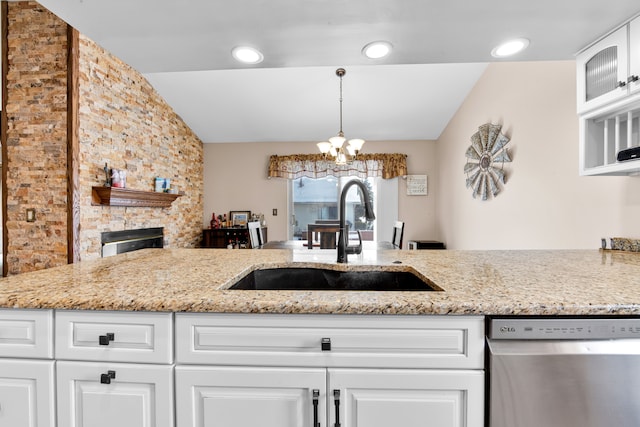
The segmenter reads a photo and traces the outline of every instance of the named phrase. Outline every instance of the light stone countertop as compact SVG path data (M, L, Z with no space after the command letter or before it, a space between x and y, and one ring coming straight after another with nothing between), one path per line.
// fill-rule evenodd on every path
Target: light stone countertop
M399 251L395 250L371 251L349 256L349 264L336 264L336 250L147 249L98 260L94 260L0 279L0 307L152 311L291 313L413 314L544 315L640 315L640 253L594 250L558 251L464 251L438 250ZM335 269L387 269L412 271L427 278L445 291L439 292L304 291L264 291L230 290L226 288L256 268L293 266L301 267L316 266Z

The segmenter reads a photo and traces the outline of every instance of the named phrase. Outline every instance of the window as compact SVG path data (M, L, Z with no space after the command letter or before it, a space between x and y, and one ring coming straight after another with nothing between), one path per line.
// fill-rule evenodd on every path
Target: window
M289 214L291 219L289 233L289 239L298 240L307 240L307 224L322 220L339 220L339 204L340 194L345 184L356 177L337 177L329 176L315 179L304 177L290 180ZM355 186L350 188L346 200L346 220L351 231L360 229L363 240L390 240L391 236L384 232L378 239L377 226L392 229L392 223L397 217L397 179L385 180L378 178L368 178L364 182L370 192L372 205L377 219L368 223L364 218L364 207L360 199L359 188ZM377 203L381 196L386 196L384 205Z

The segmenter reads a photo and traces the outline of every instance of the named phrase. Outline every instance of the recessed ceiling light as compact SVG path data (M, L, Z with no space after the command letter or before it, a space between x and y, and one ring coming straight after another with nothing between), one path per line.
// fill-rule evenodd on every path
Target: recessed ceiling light
M530 43L528 39L524 38L518 38L506 42L494 48L491 52L491 56L498 58L507 57L515 54L527 48Z
M366 44L362 50L363 55L370 59L378 59L382 58L386 56L391 52L392 48L392 43L385 41L376 41Z
M248 64L256 64L262 62L264 58L261 52L254 48L245 46L239 46L232 49L232 55L237 61Z

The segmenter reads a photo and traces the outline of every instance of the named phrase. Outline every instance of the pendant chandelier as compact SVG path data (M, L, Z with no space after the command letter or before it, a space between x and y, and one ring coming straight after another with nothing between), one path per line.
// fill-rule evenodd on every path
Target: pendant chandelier
M347 141L344 135L342 127L343 122L342 115L342 105L343 101L342 90L342 77L346 74L346 70L343 68L339 68L336 70L336 74L340 79L340 95L339 99L340 117L340 127L338 135L330 138L326 141L317 143L319 149L326 159L332 158L337 165L344 165L350 163L355 160L365 141L362 139L351 139ZM345 147L345 141L347 144Z

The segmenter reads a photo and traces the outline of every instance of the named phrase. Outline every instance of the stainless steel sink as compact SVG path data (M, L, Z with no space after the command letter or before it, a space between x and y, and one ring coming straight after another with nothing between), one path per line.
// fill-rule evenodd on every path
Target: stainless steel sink
M315 290L364 291L443 291L439 287L407 271L338 271L327 269L305 268L274 268L253 271L230 287L230 289L247 290Z

